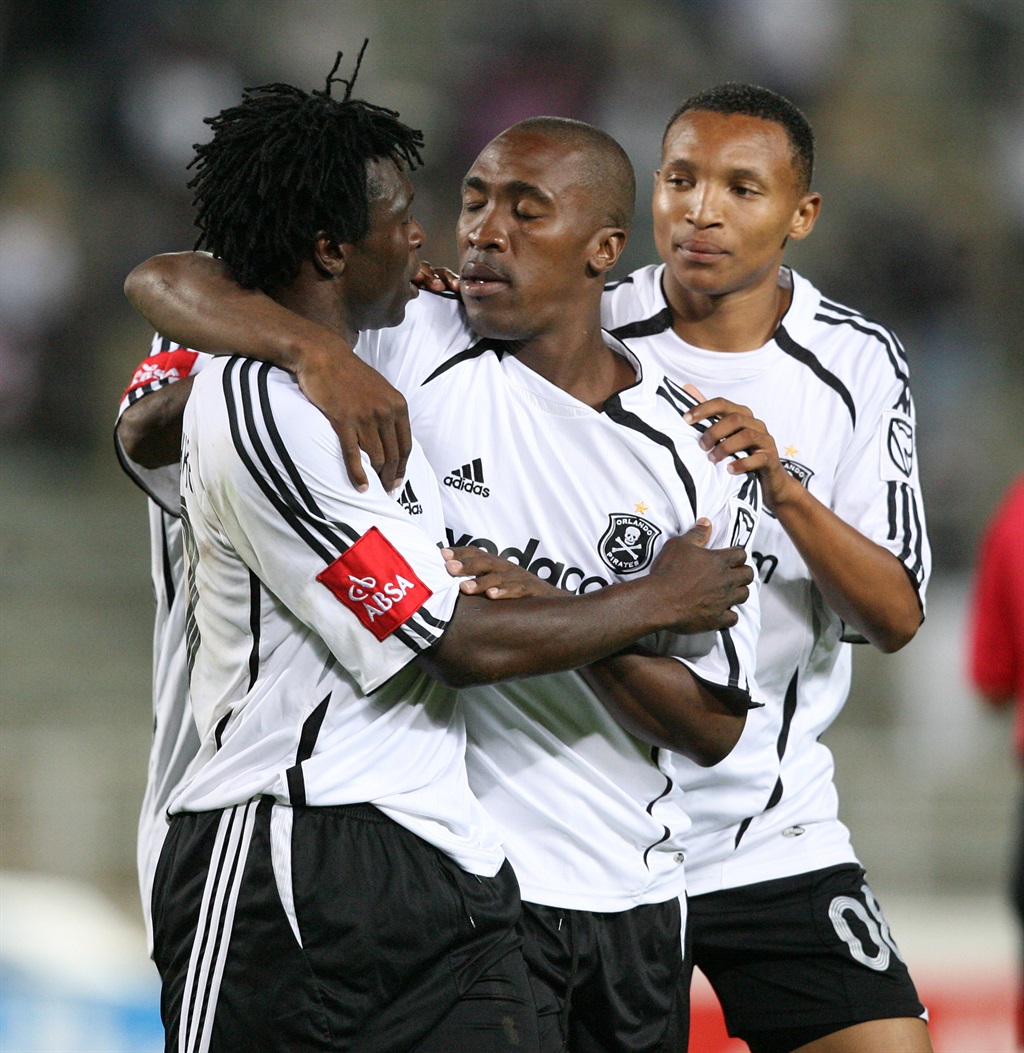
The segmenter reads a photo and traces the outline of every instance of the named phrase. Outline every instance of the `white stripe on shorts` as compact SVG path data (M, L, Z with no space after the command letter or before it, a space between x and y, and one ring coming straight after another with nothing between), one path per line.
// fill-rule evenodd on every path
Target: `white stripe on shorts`
M179 1027L179 1053L209 1053L214 1016L229 945L238 896L255 821L258 799L224 810L221 816L212 853L183 994Z

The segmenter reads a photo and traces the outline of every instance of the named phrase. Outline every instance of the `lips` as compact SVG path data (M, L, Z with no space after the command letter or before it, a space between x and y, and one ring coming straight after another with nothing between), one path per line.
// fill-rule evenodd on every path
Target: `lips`
M500 291L507 287L510 283L509 277L490 265L477 261L468 261L463 264L460 277L461 281L460 288L463 293L475 297L488 296Z
M686 258L695 262L712 262L725 256L728 252L711 242L695 239L689 239L679 244L679 249Z

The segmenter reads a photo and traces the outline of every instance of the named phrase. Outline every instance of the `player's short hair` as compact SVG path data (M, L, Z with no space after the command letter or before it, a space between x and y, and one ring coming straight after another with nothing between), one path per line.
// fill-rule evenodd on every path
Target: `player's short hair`
M663 147L670 131L680 116L689 111L700 110L754 117L778 123L786 133L792 147L794 168L804 192L809 190L813 174L814 154L814 133L805 115L787 98L766 88L744 83L730 82L708 89L689 98L677 109L667 123L662 142Z
M298 276L301 263L320 231L340 243L359 243L370 231L370 204L381 192L367 172L369 163L387 158L411 170L421 163L422 133L399 122L397 112L350 97L366 45L364 41L350 81L335 76L342 56L339 52L323 91L306 92L287 84L273 83L246 89L241 103L205 120L215 132L210 142L198 145L191 165L197 172L187 186L194 190L195 222L200 231L196 245L223 259L240 285L273 292L289 285ZM347 87L341 100L330 96L335 82Z
M579 150L584 155L580 178L582 183L591 193L598 211L602 214L602 223L629 231L634 214L636 190L635 172L627 154L620 144L609 134L585 122L563 117L540 116L526 119L513 126L509 131L537 131L565 145Z

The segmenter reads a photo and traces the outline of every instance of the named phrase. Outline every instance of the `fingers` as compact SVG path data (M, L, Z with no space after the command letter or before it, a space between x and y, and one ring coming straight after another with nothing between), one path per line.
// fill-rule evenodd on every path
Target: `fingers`
M408 462L412 449L412 434L407 412L402 412L395 421L395 431L397 446L396 485L404 481L406 474Z
M358 492L365 492L368 488L368 481L363 466L361 456L361 446L359 438L353 429L346 428L341 430L336 429L340 441L343 459L347 473L351 482ZM372 464L372 453L370 455Z
M420 268L411 280L416 287L436 292L458 292L459 280L457 275L449 269L444 267L435 267L425 260L420 263Z
M691 543L699 547L705 547L710 537L712 524L707 518L701 517L682 537Z

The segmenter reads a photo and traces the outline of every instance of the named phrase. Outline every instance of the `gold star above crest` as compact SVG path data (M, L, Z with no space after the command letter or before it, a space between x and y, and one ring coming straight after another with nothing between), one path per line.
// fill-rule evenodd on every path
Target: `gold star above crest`
M642 502L635 503L635 509L636 513L641 515L645 513L648 509L647 505L641 501Z
M784 446L784 451L786 455L791 457L796 455L800 451L795 447L790 445Z

